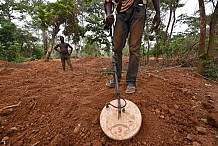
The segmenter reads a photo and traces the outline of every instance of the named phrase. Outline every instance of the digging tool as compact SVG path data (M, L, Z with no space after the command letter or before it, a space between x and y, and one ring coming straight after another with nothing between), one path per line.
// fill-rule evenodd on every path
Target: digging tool
M113 39L114 23L110 29L110 33L112 44L112 55L113 75L115 82L115 88L117 99L107 103L101 112L100 117L100 124L103 131L107 136L115 140L124 140L132 138L133 136L137 134L140 129L142 121L142 118L141 113L138 107L132 102L123 98L120 94L118 80L116 62L115 51Z

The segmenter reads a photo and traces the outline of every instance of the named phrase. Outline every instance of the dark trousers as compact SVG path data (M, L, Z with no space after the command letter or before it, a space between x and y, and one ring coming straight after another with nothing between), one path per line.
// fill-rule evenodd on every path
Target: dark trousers
M130 83L136 84L136 81L138 70L140 58L140 51L141 41L145 23L145 6L141 6L136 9L133 5L132 8L131 8L124 12L120 13L116 15L116 20L114 34L114 42L115 54L117 69L118 80L121 80L122 64L122 51L125 46L127 37L128 37L129 51L130 52L129 61L127 72L126 79L127 84Z

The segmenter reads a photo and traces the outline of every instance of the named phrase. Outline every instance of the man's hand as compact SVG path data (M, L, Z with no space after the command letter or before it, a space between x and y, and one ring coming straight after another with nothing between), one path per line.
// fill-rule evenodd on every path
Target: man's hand
M153 29L159 28L158 27L160 24L160 14L157 14L157 12L153 20Z
M113 14L108 14L110 15L107 15L104 21L105 24L104 29L110 29L114 22L114 18Z

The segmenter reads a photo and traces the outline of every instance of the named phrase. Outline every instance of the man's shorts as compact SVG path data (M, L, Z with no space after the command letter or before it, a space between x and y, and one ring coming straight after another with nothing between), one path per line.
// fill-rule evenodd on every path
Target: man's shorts
M70 58L71 57L67 54L61 54L61 59L65 59L66 60Z

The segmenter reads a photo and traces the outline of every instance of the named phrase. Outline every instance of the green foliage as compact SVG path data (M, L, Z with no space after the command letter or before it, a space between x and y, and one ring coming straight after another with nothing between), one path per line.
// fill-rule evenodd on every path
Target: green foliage
M204 68L203 76L211 80L214 80L218 78L218 64L213 61L205 61L203 62Z
M34 60L37 59L41 59L43 57L44 53L43 49L41 45L36 45L33 49L32 55L33 54L32 58L34 58Z
M59 0L55 2L42 3L38 3L38 4L35 8L33 13L32 14L33 22L34 20L34 25L36 26L44 32L48 32L51 33L52 39L54 39L60 30L60 27L63 26L63 34L69 38L70 40L71 38L76 45L84 35L84 29L80 24L79 16L80 12L79 10L80 6L80 1L72 0ZM49 32L49 30L50 29L53 31ZM48 43L52 43L54 42L50 42Z
M93 1L94 0L84 0L85 3L89 3Z
M3 46L0 42L0 60L6 60L5 53L6 55L5 51L4 47L5 48L5 46Z
M96 56L98 51L98 48L97 50L96 45L92 44L88 44L90 43L86 44L84 48L82 48L81 53L82 53L89 56Z
M36 47L35 46L34 42L38 41L37 40L36 38L32 36L29 31L25 31L17 28L16 25L9 20L8 19L0 18L1 19L0 36L0 59L2 60L20 62L25 60L24 56L25 57L31 57L32 53L32 48Z
M14 43L9 45L9 47L5 49L5 54L4 54L7 61L11 61L18 62L22 61L23 56L22 55L20 51L20 48L19 43L15 42Z
M193 51L197 53L197 45L196 47L197 41L198 41L196 37L190 36L177 35L176 37L175 35L169 45L168 52L169 52L169 56L174 57L178 56L182 56L191 51Z
M0 41L4 46L8 47L8 42L12 42L16 40L18 34L16 33L17 29L16 31L16 26L11 22L7 20L3 19L1 22L0 35Z
M109 30L104 30L104 22L103 24L104 16L103 18L104 14L103 3L98 1L99 0L93 0L88 4L86 6L86 11L88 14L85 19L87 23L86 27L85 27L87 43L92 44L97 43L96 45L102 50L108 54L109 54L110 50L111 42L109 42L108 36Z
M59 0L59 1L52 3L48 3L46 4L42 3L37 6L36 7L35 9L32 17L34 21L36 21L40 24L40 28L41 28L44 30L48 28L48 27L59 26L64 23L68 24L69 20L71 22L76 19L75 7L75 1L73 0L69 1L63 0ZM74 25L77 23L75 22L72 24Z
M167 50L163 50L164 46L162 44L164 43L162 42L159 44L155 44L153 48L150 51L150 55L155 56L157 56L157 52L158 54L158 56L166 57L175 57L187 55L192 55L192 57L194 57L193 54L197 54L198 45L197 47L198 42L198 38L196 36L190 35L179 35L181 34L174 36L169 44L169 46L165 49ZM162 41L162 39L159 40Z
M85 28L79 25L79 21L76 17L74 20L70 19L67 20L67 23L65 23L65 28L63 32L64 35L67 36L71 36L71 38L75 44L79 42L82 36L83 39L85 32Z
M75 0L58 0L55 2L50 2L47 0L2 0L0 6L0 59L7 60L18 61L23 60L23 57L33 60L42 58L43 52L39 42L47 42L44 49L47 50L51 39L51 36L55 38L60 30L60 27L63 27L63 34L76 45L82 46L82 53L94 56L100 52L111 54L111 42L108 36L108 31L103 29L103 22L105 11L104 13L103 1L95 0L85 0L81 1ZM153 39L149 38L151 42L151 46L155 46L149 50L151 55L163 57L183 57L188 55L191 56L198 54L198 46L200 23L199 14L197 11L195 15L189 16L185 13L176 18L176 26L186 24L188 27L186 31L171 37L170 38L168 43L169 32L165 33L166 24L170 8L176 9L185 5L180 0L161 0L161 23L157 32L160 32ZM152 20L155 13L152 1L148 1L147 10L147 15L148 29L152 24ZM24 22L26 25L18 28L11 20L16 20ZM31 14L33 21L30 21L26 19ZM47 35L40 37L40 30ZM38 39L34 38L32 34L38 34ZM146 36L144 41L149 41ZM125 48L123 53L125 54Z
M1 23L0 34L0 59L9 61L13 61L18 62L22 57L21 51L20 49L21 47L19 39L20 37L20 33L18 29L16 27L13 23L9 21L11 20L2 19Z

